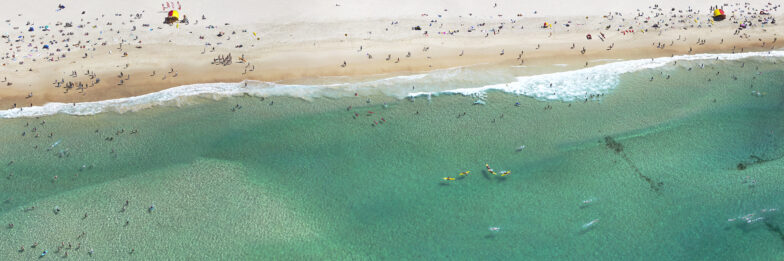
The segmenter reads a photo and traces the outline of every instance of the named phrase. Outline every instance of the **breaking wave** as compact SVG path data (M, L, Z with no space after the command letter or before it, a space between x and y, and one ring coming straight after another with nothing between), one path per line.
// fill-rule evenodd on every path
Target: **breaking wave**
M610 63L572 71L518 77L513 81L508 83L494 84L477 87L462 88L449 90L411 93L410 97L437 95L442 94L482 95L488 91L500 91L522 95L544 100L553 100L570 101L586 98L590 95L602 94L616 87L622 74L647 69L661 67L676 61L715 60L736 60L754 57L784 57L784 51L772 51L768 52L762 52L727 54L701 54L623 61Z

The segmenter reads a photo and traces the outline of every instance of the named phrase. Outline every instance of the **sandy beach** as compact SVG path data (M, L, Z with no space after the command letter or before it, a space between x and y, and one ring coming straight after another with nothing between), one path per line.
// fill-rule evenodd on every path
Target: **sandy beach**
M614 59L638 59L687 54L764 51L776 49L780 30L775 22L777 5L761 1L726 5L727 19L713 22L710 4L667 1L651 6L602 2L586 6L576 1L552 5L514 1L464 3L437 1L424 4L404 1L393 4L356 1L328 4L316 1L296 1L290 5L270 3L234 3L223 5L210 1L172 2L168 8L160 2L145 0L131 4L62 2L64 9L58 8L58 2L47 0L35 7L14 3L0 13L6 24L3 30L5 52L2 62L0 96L0 107L7 108L41 105L51 102L73 103L136 96L178 86L197 83L257 81L281 83L297 83L328 76L346 76L403 75L454 67L477 65L520 65L540 67L540 71L561 71L593 66ZM168 10L177 10L188 18L188 23L162 24ZM214 64L217 59L229 56L231 63ZM741 23L747 23L745 29L738 29Z

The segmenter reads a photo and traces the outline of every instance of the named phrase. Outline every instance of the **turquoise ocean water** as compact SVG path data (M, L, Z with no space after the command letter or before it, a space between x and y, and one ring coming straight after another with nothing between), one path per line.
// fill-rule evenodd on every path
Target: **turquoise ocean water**
M479 96L446 95L400 99L382 95L303 99L281 96L239 96L219 99L193 98L181 106L167 105L126 113L107 112L86 116L58 114L36 118L0 119L0 223L0 260L29 260L48 250L46 257L107 260L125 259L394 260L739 260L770 260L784 257L784 189L784 82L779 58L751 58L733 61L690 61L618 75L617 86L595 99L564 101L536 99L498 91ZM503 177L486 172L485 163L496 171L511 170L511 174ZM487 104L472 105L479 98Z

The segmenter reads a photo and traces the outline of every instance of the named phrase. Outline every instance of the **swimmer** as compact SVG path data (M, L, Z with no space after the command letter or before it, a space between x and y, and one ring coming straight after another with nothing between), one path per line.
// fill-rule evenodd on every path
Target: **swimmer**
M583 225L582 226L583 229L588 229L592 227L599 222L599 219L595 219Z
M61 140L58 140L50 146L51 147L46 150L49 151L61 143Z
M583 208L588 207L588 206L596 201L596 198L592 197L591 198L584 200L581 203L580 208Z

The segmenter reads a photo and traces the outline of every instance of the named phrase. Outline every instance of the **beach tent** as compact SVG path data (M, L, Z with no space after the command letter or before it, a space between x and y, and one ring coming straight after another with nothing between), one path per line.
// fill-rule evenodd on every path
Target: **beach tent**
M725 11L724 13L723 9L715 9L713 12L713 16L714 20L718 21L722 20L726 18Z
M49 45L43 45L43 49L47 49L48 50L49 49Z
M28 31L33 32L34 31L34 27L29 27Z

